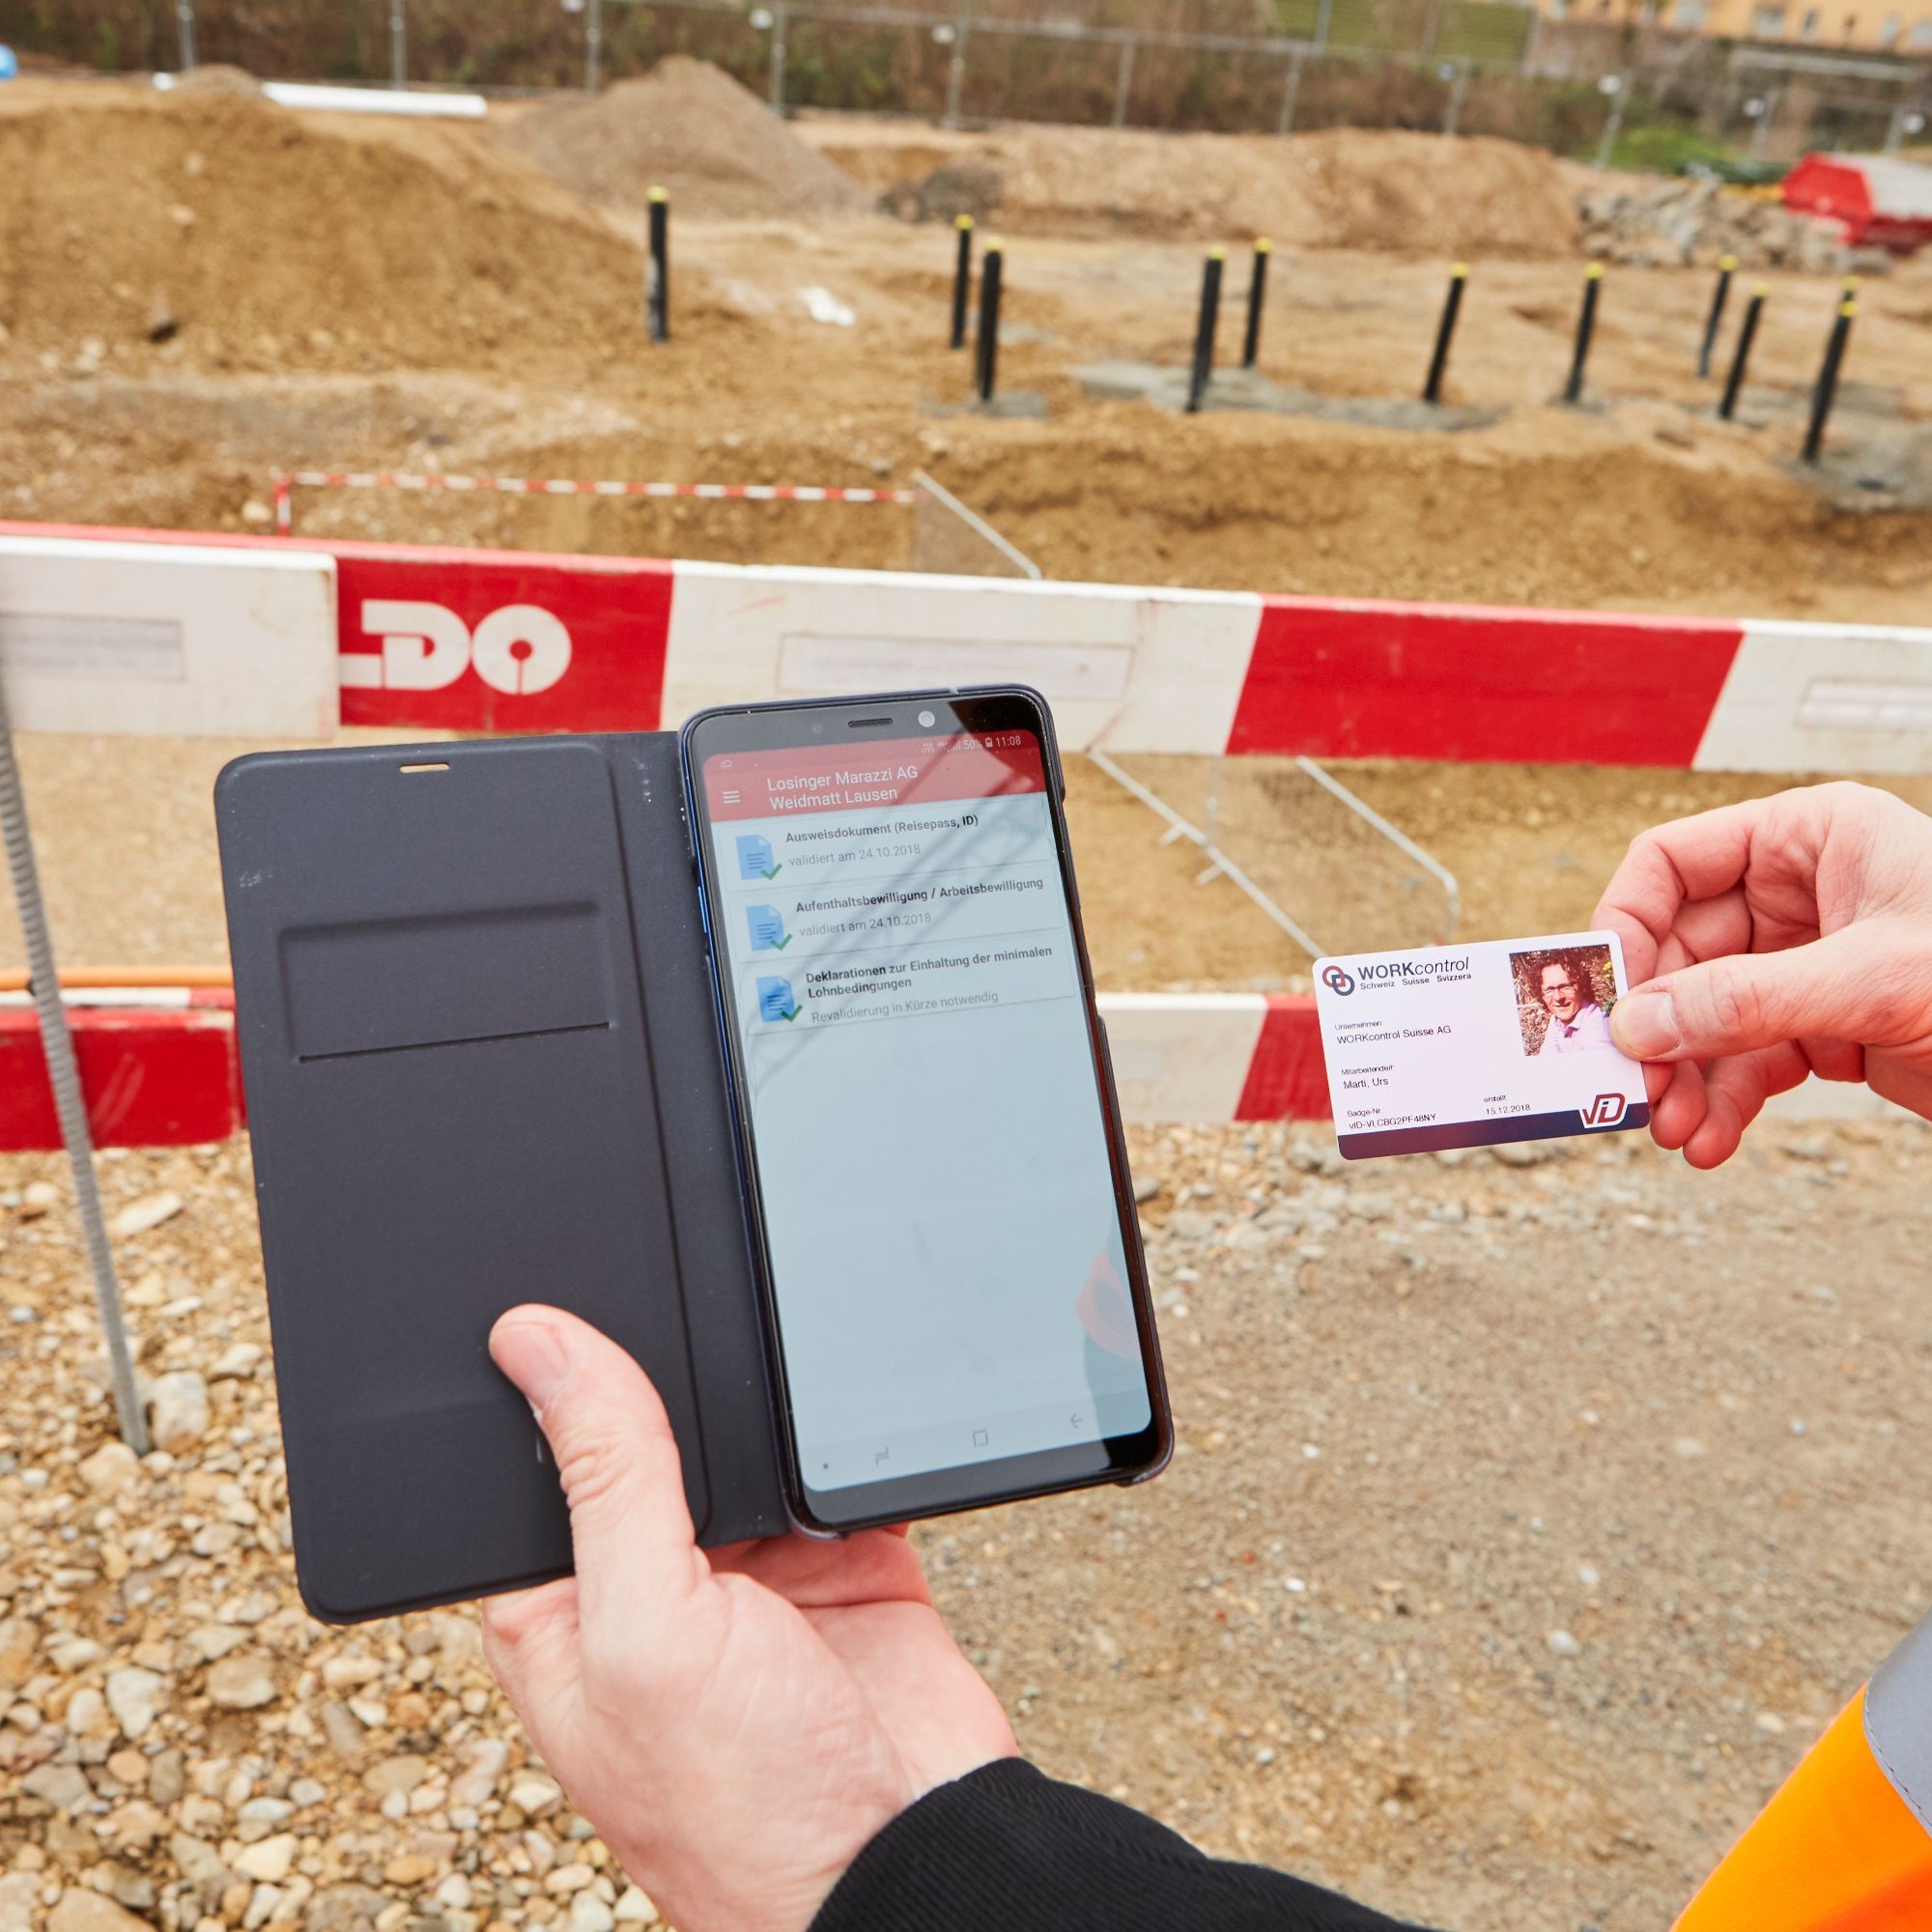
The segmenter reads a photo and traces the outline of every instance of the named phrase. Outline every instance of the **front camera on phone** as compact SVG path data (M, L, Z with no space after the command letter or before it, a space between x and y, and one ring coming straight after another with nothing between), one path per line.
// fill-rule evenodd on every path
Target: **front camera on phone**
M922 727L930 728L936 724L935 714L929 710L922 710L918 715L918 723Z

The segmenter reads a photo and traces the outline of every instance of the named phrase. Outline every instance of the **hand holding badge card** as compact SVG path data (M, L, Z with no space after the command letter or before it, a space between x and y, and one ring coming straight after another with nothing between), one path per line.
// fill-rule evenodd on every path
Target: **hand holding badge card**
M1613 1046L1608 1012L1627 986L1618 936L1597 932L1356 954L1316 962L1317 1000L1339 1151L1349 1159L1484 1146L1648 1125L1643 1067Z

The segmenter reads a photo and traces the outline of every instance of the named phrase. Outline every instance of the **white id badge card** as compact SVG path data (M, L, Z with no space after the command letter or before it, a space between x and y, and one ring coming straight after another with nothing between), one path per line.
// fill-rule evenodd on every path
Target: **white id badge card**
M1325 957L1316 964L1317 1006L1340 1152L1351 1159L1643 1127L1650 1121L1643 1068L1612 1045L1608 1012L1627 986L1619 939L1608 931Z

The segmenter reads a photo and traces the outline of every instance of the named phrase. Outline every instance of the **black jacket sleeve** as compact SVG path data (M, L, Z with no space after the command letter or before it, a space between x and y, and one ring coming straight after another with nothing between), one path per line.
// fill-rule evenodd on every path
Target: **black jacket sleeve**
M811 1932L1415 1932L1335 1893L1263 1866L1211 1860L1169 1829L1124 1805L1046 1777L1022 1760L1008 1758L932 1791L879 1833L845 1873L812 1922Z

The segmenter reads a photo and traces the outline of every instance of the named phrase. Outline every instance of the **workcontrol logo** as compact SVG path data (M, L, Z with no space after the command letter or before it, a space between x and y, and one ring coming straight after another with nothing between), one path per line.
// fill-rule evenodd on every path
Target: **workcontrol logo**
M1619 1093L1598 1094L1588 1106L1580 1110L1582 1123L1585 1128L1616 1126L1623 1120L1628 1107L1627 1097Z
M1338 964L1330 964L1321 971L1321 983L1338 996L1347 996L1352 993L1356 983L1354 978Z

